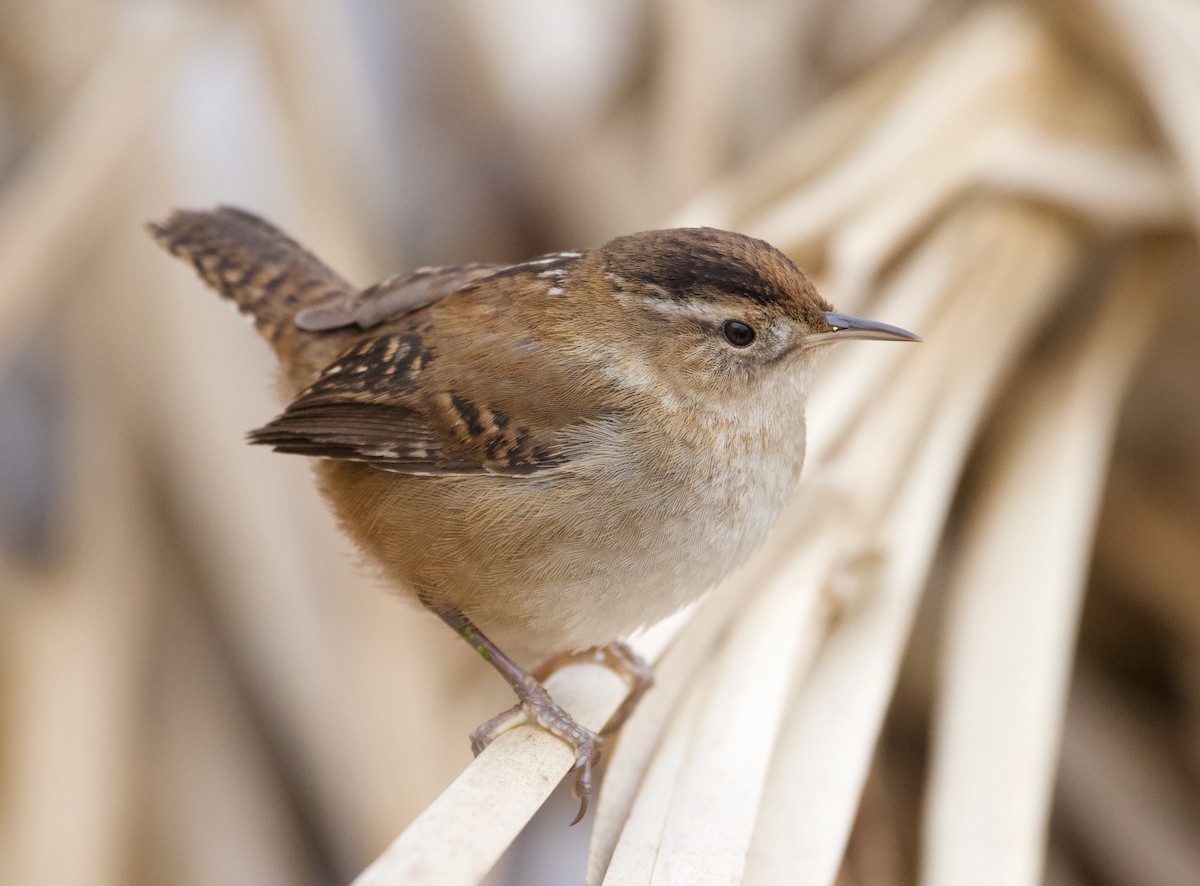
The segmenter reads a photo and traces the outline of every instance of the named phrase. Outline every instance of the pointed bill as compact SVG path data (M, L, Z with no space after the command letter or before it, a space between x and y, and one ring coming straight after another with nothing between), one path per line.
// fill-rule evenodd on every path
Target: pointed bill
M918 342L922 341L921 337L907 330L881 322L853 317L835 312L825 312L826 321L834 328L831 332L814 334L806 338L806 346L852 340L880 340Z

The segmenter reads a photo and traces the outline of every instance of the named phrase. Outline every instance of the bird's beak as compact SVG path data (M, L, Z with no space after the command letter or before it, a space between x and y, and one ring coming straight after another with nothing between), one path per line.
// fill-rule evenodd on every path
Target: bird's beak
M914 333L895 326L875 321L857 318L834 312L825 312L825 317L830 326L834 327L833 331L808 336L805 340L805 347L850 340L881 340L919 342L923 340Z

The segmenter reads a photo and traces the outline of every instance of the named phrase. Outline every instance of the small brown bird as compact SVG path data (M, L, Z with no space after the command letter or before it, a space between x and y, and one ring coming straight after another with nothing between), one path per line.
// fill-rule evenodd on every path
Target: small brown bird
M265 220L236 208L179 212L149 230L167 250L191 262L204 280L247 312L275 351L293 398L280 416L249 435L251 442L316 458L320 487L349 534L392 584L413 594L476 648L512 686L519 703L472 734L476 754L502 730L533 721L573 746L582 819L601 738L576 723L519 663L596 657L632 679L630 699L605 730L617 728L649 683L649 671L619 639L680 609L738 566L763 540L798 482L805 445L805 400L814 363L823 345L850 339L920 340L899 328L837 314L790 259L763 241L716 229L670 229L626 235L588 252L560 252L516 264L426 268L358 290Z

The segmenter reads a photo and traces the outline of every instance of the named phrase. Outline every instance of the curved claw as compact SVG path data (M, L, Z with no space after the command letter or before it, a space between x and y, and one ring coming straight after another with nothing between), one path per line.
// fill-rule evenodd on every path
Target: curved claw
M573 796L580 800L580 810L569 826L573 826L583 819L589 807L589 802L592 790L591 775L593 767L599 763L602 750L598 745L586 748L577 748L577 756L576 761L571 770L577 772L576 780L573 790Z
M573 827L583 819L587 812L589 805L588 796L586 795L580 797L580 807L578 812L574 819L570 822L569 827Z

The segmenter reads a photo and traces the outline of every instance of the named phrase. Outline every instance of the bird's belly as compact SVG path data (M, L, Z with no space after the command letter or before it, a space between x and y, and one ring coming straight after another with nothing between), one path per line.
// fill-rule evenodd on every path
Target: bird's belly
M500 642L544 653L602 645L663 619L699 597L739 565L761 544L793 490L799 463L783 461L774 469L743 475L724 466L717 476L690 489L685 483L655 481L624 485L621 493L602 487L575 491L574 505L526 526L527 545L514 558L486 556L486 574L468 590L472 598L461 601L485 630L490 628Z
M647 537L649 544L606 545L608 556L599 555L586 565L576 561L570 552L551 556L548 572L555 576L537 584L534 597L543 602L523 612L518 632L527 627L537 644L550 651L598 646L660 621L699 597L745 560L761 541L774 520L775 511L758 519L734 511L719 515L698 513L646 519L639 528ZM578 529L600 536L605 527L590 527L583 521Z
M742 562L761 543L793 489L799 467L799 457L743 473L726 464L699 479L662 475L613 480L587 475L532 482L490 477L429 478L389 475L358 465L331 463L322 470L338 474L323 484L327 492L358 490L349 506L360 514L367 507L379 516L353 525L378 527L377 532L353 532L359 545L378 562L391 582L428 600L450 603L467 615L502 648L521 658L605 644L656 622L692 602Z

